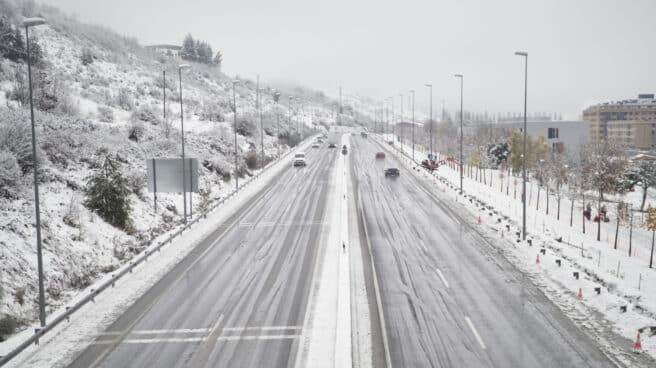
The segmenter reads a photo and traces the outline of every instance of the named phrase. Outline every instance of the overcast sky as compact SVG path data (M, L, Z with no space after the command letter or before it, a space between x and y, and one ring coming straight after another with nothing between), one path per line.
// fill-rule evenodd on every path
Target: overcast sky
M269 81L285 80L320 89L331 95L336 95L340 84L346 93L365 95L380 99L417 89L417 108L425 108L428 99L426 83L433 83L435 108L439 109L444 99L447 108L455 109L459 102L459 85L453 73L465 74L465 110L517 113L523 109L523 60L513 53L522 49L529 53L529 112L559 112L576 119L584 106L594 102L636 97L638 93L656 93L656 0L394 0L40 0L60 7L85 22L107 25L122 34L134 36L143 44L162 43L180 43L187 32L207 42L224 54L224 72L255 78L256 74Z

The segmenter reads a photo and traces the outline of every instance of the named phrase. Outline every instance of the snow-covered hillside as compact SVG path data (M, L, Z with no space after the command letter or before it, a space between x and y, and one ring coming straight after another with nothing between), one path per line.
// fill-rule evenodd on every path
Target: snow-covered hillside
M178 194L158 194L158 212L154 211L152 194L146 189L146 160L155 157L178 157L181 149L178 58L148 51L131 40L100 27L81 24L50 8L38 8L38 13L49 20L50 25L37 28L33 31L43 51L45 64L35 70L35 85L57 97L51 108L36 111L42 227L47 308L51 310L63 304L75 291L88 285L104 273L112 271L139 252L155 237L182 224L182 197ZM28 108L14 97L25 87L26 65L0 58L0 157L7 180L0 181L0 317L6 325L17 321L19 327L38 318L34 191L30 168L31 148ZM234 188L234 140L232 99L233 77L224 76L217 68L192 63L191 68L182 72L186 156L198 158L201 195L193 195L194 213ZM274 86L262 86L262 119L266 163L294 144L299 126L304 137L335 123L334 102L321 93L302 88L281 89L280 105L273 101ZM129 182L132 226L126 231L114 228L84 206L86 182L106 155L116 158ZM237 175L247 178L262 167L260 121L256 108L256 83L241 77L236 92L240 165ZM81 61L83 52L93 55L93 61L86 65ZM167 120L163 119L163 91L167 96ZM18 157L20 152L27 152L25 163ZM295 96L289 109L289 95Z

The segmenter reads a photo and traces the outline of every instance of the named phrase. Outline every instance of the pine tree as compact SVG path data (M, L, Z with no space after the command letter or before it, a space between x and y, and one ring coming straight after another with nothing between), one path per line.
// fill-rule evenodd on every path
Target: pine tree
M646 160L642 160L636 162L628 167L620 179L620 185L626 190L630 190L636 185L640 185L642 188L642 200L640 210L643 211L646 201L648 189L656 187L656 161Z
M220 51L218 51L214 57L213 62L213 64L220 68L222 63L222 55Z
M97 214L107 222L120 229L127 230L131 224L129 217L131 207L129 197L130 191L127 179L121 175L119 163L107 155L99 171L88 178L86 193L86 197L85 206Z
M195 61L196 59L196 42L193 38L191 34L189 34L185 37L180 54L181 58L188 60Z

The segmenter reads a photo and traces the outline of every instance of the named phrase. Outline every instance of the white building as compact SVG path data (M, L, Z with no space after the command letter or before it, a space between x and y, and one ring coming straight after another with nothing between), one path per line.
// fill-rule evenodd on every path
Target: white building
M590 129L588 124L583 121L527 121L527 134L535 138L542 136L550 147L551 152L565 154L572 157L577 157L581 147L590 142ZM495 128L504 129L508 135L514 130L521 130L523 127L523 122L501 122L497 123L492 123L488 126ZM475 128L474 125L469 128Z

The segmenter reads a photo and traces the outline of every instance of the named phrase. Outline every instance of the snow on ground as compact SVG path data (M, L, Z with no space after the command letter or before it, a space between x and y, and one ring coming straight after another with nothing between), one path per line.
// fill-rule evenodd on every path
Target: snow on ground
M351 248L346 246L349 238L347 194L348 188L346 172L348 167L347 156L341 155L335 162L332 190L328 202L326 222L330 224L330 229L322 245L322 249L318 256L312 283L312 289L305 322L297 355L296 366L321 367L352 367L351 340L351 301L349 253ZM349 135L342 135L341 144L348 145Z
M73 314L69 322L63 322L56 327L42 338L39 346L32 346L10 362L6 367L17 367L28 366L36 368L66 365L78 352L86 348L93 340L96 335L104 330L155 283L186 256L200 242L257 193L261 190L282 170L290 165L291 155L286 155L279 161L268 167L263 173L247 186L241 188L239 192L214 210L190 229L143 263L136 267L132 273L125 276L117 282L114 288L108 289L98 295L94 303L89 303ZM0 356L6 354L30 336L38 324L36 324L0 344ZM66 304L72 304L84 297L89 290L107 280L111 275L105 275L88 288L73 295ZM47 316L51 321L66 310L65 305ZM167 238L169 234L163 234L152 243L151 247ZM299 149L306 149L310 144L306 141Z
M482 230L502 248L507 257L518 267L529 275L561 309L583 327L602 334L608 326L594 322L588 315L597 312L612 324L612 330L634 342L639 329L656 324L656 269L648 269L646 245L634 237L634 247L641 250L629 258L627 248L615 250L609 240L596 241L596 224L590 221L586 223L586 235L580 232L581 228L569 227L569 201L564 198L560 222L553 215L556 201L552 198L550 216L544 213L546 202L537 211L534 202L532 206L527 206L527 230L531 243L517 241L517 233L521 231L521 201L513 199L513 189L511 185L508 196L498 185L489 186L465 177L463 183L464 191L468 198L457 195L460 178L459 170L443 165L431 175L410 160L412 149L404 144L405 157L401 160L409 170L416 170L422 178L438 188L455 202L460 203L456 207L468 213L472 224L480 223ZM649 331L644 331L641 335L643 350L656 358L656 336L649 337ZM607 346L620 359L631 351L632 346ZM418 162L426 155L421 147L416 147L415 158ZM620 231L620 244L628 244L628 235ZM610 225L602 223L602 235L611 232ZM394 152L400 156L398 142ZM582 214L581 209L574 208L575 213ZM574 272L579 272L579 279L574 278ZM600 295L596 293L595 288L600 288ZM619 309L626 306L626 313ZM579 289L583 297L579 300ZM561 260L560 267L555 260Z
M40 192L46 285L47 313L52 312L68 302L76 293L136 256L156 238L181 226L182 199L179 194L158 193L158 212L154 210L152 193L147 192L145 180L146 160L153 157L180 157L180 100L176 58L163 60L142 50L133 55L129 46L121 45L122 37L103 29L103 37L118 43L110 50L95 40L93 34L80 33L81 26L68 19L70 27L44 26L34 30L47 60L46 74L62 88L58 91L71 100L71 111L47 113L37 111L37 138L42 152ZM196 64L182 74L186 156L199 158L199 188L210 191L208 204L214 203L227 195L234 187L234 129L232 107L232 79L206 66ZM20 331L38 319L33 188L29 174L21 178L17 198L0 198L0 319L7 316L17 319ZM96 171L103 152L120 158L122 173L131 181L131 217L135 230L129 234L108 225L83 205L86 179ZM322 97L312 100L316 92L298 87L299 94L305 94L312 112L288 111L287 103L273 104L270 90L263 94L264 151L268 161L288 151L289 147L277 137L278 133L294 129L299 118L313 130L324 129L318 124L333 124L330 100ZM255 83L241 77L242 83L237 86L237 117L248 129L238 130L237 141L241 165L246 169L240 183L259 172L257 168L248 169L245 156L255 154L261 158L261 131L255 103ZM4 102L5 92L14 88L13 74L24 71L25 66L0 59L0 124L15 124L15 120L30 121L25 110L18 110L15 101ZM163 123L163 70L166 70L167 122ZM95 55L93 63L84 66L79 59L85 47ZM193 212L197 214L203 204L199 194L193 196ZM143 137L135 141L128 138L135 127L143 130Z

